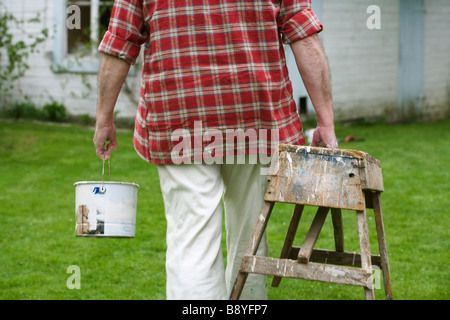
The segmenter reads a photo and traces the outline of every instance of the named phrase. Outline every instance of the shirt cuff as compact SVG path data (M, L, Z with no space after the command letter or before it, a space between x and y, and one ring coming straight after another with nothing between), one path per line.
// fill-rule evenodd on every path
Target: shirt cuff
M323 30L323 26L311 8L308 8L303 10L289 20L283 25L282 29L283 39L283 43L290 44L299 40L307 37L315 33L321 32Z
M139 55L141 47L137 44L126 40L117 36L109 31L107 31L103 39L98 48L99 52L116 57L125 61L133 65L136 61Z

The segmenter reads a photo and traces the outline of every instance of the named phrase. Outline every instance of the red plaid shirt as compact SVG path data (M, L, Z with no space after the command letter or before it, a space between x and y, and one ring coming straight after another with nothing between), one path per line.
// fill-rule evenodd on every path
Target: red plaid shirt
M173 141L173 132L179 128L190 134L194 146L194 123L200 124L203 131L214 128L224 133L229 129L255 130L266 129L278 130L280 143L305 144L301 124L292 92L282 43L289 44L322 30L322 26L310 7L310 0L117 0L114 5L109 27L99 47L100 52L118 57L132 64L136 61L142 44L145 44L144 61L140 99L135 124L134 144L137 152L143 159L155 163L172 163L171 152L180 140ZM203 147L212 143L205 138ZM255 152L247 148L246 153Z

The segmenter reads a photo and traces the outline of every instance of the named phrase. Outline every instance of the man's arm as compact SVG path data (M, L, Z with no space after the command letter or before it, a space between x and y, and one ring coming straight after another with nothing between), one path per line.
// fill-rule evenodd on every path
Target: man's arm
M112 149L117 149L118 145L116 137L116 129L114 123L114 108L122 86L128 73L130 66L130 64L125 61L109 55L105 55L102 57L98 79L98 97L96 123L96 127L93 141L96 151L97 156L103 159L109 159ZM110 142L105 151L105 145L108 140Z
M334 117L333 112L330 73L326 56L319 38L317 34L312 35L291 44L291 48L295 57L299 71L316 112L317 118L317 127L314 132L313 139L311 146L321 146L329 148L338 148L334 127Z

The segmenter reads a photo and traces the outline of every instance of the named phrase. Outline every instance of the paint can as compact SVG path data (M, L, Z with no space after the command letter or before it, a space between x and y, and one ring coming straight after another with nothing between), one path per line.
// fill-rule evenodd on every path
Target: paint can
M83 237L120 237L131 238L135 236L137 197L138 185L134 183L124 182L102 181L97 182L93 181L81 181L75 183L75 209L76 223L75 230L76 236Z

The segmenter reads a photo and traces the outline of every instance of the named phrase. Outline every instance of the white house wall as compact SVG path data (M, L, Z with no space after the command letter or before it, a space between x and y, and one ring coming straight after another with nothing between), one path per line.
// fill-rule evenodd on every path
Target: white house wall
M333 100L337 119L369 118L386 114L394 111L397 103L398 79L397 71L398 61L398 20L399 10L398 1L386 0L381 1L367 0L323 0L323 21L324 27L323 42L329 61L332 77ZM371 4L377 4L381 9L381 30L368 30L366 23L368 18L367 9Z
M343 120L387 116L395 113L399 97L399 0L321 0L321 19L326 29L321 35L331 68L334 105L337 120ZM28 61L31 68L19 83L19 88L39 106L54 99L65 104L70 113L78 115L88 114L95 116L97 95L96 90L97 74L80 75L71 73L54 73L51 69L56 38L54 30L55 19L54 14L55 0L3 0L2 2L17 18L30 19L40 12L41 24L26 24L27 33L36 32L48 27L50 38L39 46L40 52L31 55ZM424 111L436 115L448 114L450 101L450 0L425 0L425 52ZM133 94L133 99L121 92L116 109L120 117L134 117L137 108L136 101L139 95L140 71L134 76L128 76L127 83ZM375 4L381 8L381 30L369 30L365 24L368 18L367 7ZM17 31L16 36L26 39L22 32ZM295 92L296 97L304 95L304 87L302 92Z

